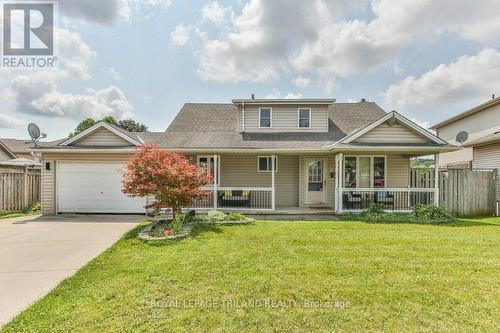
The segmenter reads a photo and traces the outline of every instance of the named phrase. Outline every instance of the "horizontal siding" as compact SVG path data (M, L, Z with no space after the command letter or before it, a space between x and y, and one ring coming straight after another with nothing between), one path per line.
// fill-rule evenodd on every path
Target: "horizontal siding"
M368 143L368 142L385 143L392 143L396 142L401 143L427 143L431 141L412 130L403 125L399 124L395 124L391 126L385 123L378 126L372 130L363 135L359 138L355 140L355 142Z
M221 186L236 187L271 187L272 182L271 177L271 173L263 173L257 171L257 155L222 154L221 157ZM282 155L278 155L278 171L275 175L276 187L276 206L298 206L298 156Z
M387 183L386 187L393 188L404 188L408 187L409 183L410 161L409 157L407 157L400 155L387 155L386 159L387 167L387 177L386 175Z
M328 132L327 106L314 106L310 107L311 111L311 117L310 128L298 128L298 110L299 106L272 106L272 128L259 129L259 107L268 107L264 105L258 106L245 107L245 132L317 132ZM240 110L240 121L242 121L241 108Z
M100 128L95 131L74 143L72 144L75 146L131 146L131 143L112 132L105 128Z
M497 143L489 145L474 147L473 150L473 169L483 169L488 170L497 169L497 200L500 200L500 143Z
M45 215L50 215L55 214L55 161L48 159L44 159L42 162L42 170L41 177L42 175L41 192L41 201L42 213ZM51 171L45 170L45 163L51 163Z

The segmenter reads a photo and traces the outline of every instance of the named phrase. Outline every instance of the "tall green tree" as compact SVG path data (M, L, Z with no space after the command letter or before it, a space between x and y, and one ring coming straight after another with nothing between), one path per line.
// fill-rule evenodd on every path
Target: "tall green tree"
M124 120L120 120L117 125L121 128L131 132L144 132L148 131L148 127L145 124L137 122L132 119L126 119Z
M143 124L138 123L131 119L118 122L113 116L107 116L102 119L97 121L92 118L87 118L80 122L77 126L74 132L70 133L69 136L70 137L74 136L80 133L93 126L97 123L102 121L113 125L118 126L126 130L132 131L141 132L147 131L147 127ZM122 125L119 124L122 123Z

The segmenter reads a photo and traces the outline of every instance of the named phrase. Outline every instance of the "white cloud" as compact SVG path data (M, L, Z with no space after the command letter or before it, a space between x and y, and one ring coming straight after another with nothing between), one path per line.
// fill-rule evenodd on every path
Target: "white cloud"
M292 78L292 83L296 86L300 88L305 88L309 86L311 82L311 79L307 77L301 76L300 75L293 79Z
M91 0L65 0L60 2L61 15L69 18L78 19L89 22L101 24L112 24L118 21L128 21L134 13L141 15L157 8L162 8L166 9L171 5L172 0Z
M223 82L231 82L250 81L257 82L270 81L279 78L282 72L287 70L291 50L296 50L301 47L303 43L315 37L317 33L319 16L322 16L321 0L307 1L298 0L276 1L250 0L244 7L240 16L234 17L228 30L219 38L211 39L204 34L199 52L200 60L198 73L202 79Z
M280 91L276 90L278 89L273 89L273 91L264 98L269 99L297 99L302 98L303 95L300 93L291 93L291 92L283 96Z
M454 34L463 39L484 43L489 42L498 42L497 37L500 25L497 15L500 10L500 0L483 0L481 4L468 0L378 0L353 3L345 0L318 0L304 1L300 0L278 1L250 0L244 6L240 14L234 15L224 23L215 38L206 31L201 31L201 43L194 43L199 59L198 73L202 79L220 82L266 82L279 79L285 73L295 70L320 77L326 73L335 78L367 73L383 66L391 67L397 75L403 73L397 61L402 48L418 38L438 38L444 33ZM201 11L206 21L210 17L221 23L223 15L216 5L210 4ZM355 19L350 15L342 16L354 5L357 9L370 10L374 14L372 19Z
M104 1L100 0L65 0L60 2L61 14L68 17L80 19L91 22L103 24L111 24L118 20L128 20L131 14L131 9L127 0L108 0Z
M418 77L410 76L389 88L384 94L385 103L399 110L420 115L435 115L438 109L448 114L457 112L453 108L455 103L476 103L487 98L500 87L500 52L493 49L485 49L473 56L464 56L449 64L442 64Z
M206 5L202 9L202 17L203 21L209 21L220 27L227 23L228 17L232 15L232 11L231 7L226 7L221 5L217 0Z
M13 115L9 114L4 114L0 113L0 128L8 129L11 128L21 126L23 123L20 119Z
M96 53L84 42L78 34L62 29L57 29L56 33L60 46L60 68L52 71L35 71L18 74L9 73L0 86L3 90L0 94L0 104L2 108L18 114L22 113L40 117L57 117L61 119L80 119L84 117L100 117L110 114L118 118L130 117L133 113L133 108L121 90L113 86L100 90L88 89L84 94L60 92L59 86L65 86L70 82L87 80L91 78L90 67ZM111 67L109 72L116 78L120 74Z
M133 108L122 91L118 87L111 86L101 90L88 89L86 94L66 94L55 90L48 93L35 100L30 103L34 110L37 110L39 114L54 117L66 117L78 120L86 117L101 118L108 115L112 115L119 119L129 118L133 116Z
M300 93L289 93L283 98L286 99L298 99L302 98L303 95Z
M176 28L170 33L170 38L172 45L177 46L183 46L189 42L190 40L189 31L190 30L183 25L184 24L180 24L176 26Z

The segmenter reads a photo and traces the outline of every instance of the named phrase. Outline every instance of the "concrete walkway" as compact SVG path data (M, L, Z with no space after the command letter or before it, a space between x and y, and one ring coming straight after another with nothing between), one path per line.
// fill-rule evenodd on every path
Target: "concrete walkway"
M39 217L40 216L16 218L5 220L0 220L0 327L6 323L31 304L46 294L64 279L72 275L80 268L113 244L124 234L136 226L140 221L144 220L144 216L78 215L65 216Z

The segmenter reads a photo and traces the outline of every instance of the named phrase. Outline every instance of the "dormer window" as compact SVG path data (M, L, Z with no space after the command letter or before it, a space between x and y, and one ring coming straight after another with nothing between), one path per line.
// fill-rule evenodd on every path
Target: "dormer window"
M298 111L298 127L301 128L310 128L310 121L311 109L307 108L299 108Z
M270 108L260 108L259 111L259 127L262 128L271 128L272 124L272 109Z

